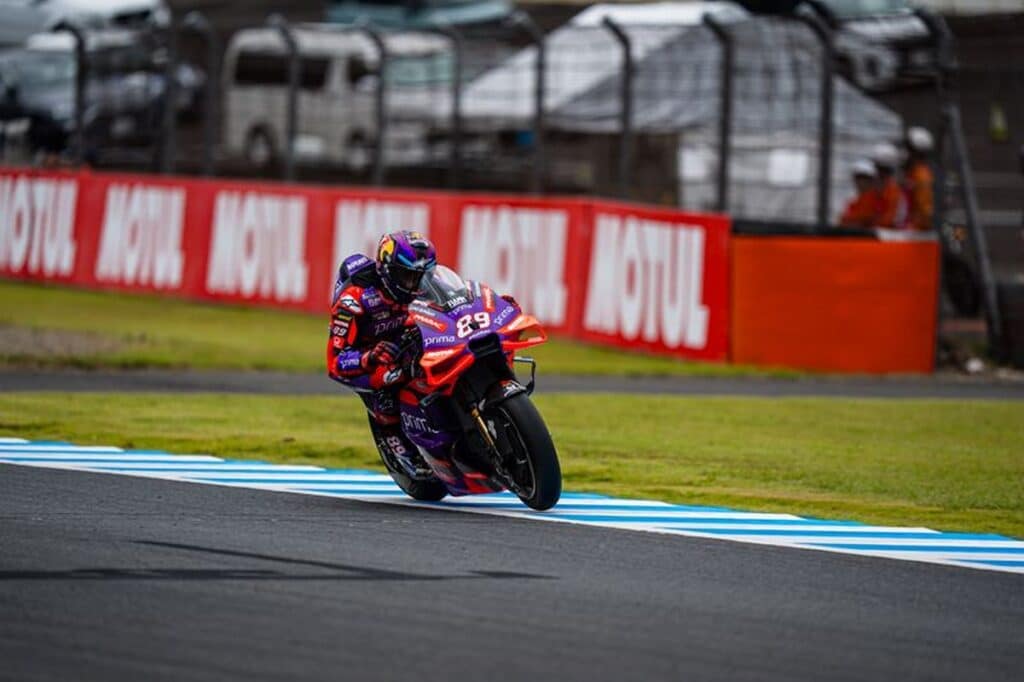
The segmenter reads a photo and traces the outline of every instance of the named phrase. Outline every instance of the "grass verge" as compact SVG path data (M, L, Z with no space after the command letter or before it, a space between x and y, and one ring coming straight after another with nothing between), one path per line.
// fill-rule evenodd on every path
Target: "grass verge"
M39 366L97 368L188 367L203 369L255 369L322 372L327 332L326 305L324 316L224 305L209 305L168 298L77 290L0 280L0 366ZM799 373L786 370L769 370L710 363L698 363L608 349L554 338L549 343L531 352L546 373L578 375L719 376L753 375L795 377Z
M791 512L828 518L1024 536L1024 407L1023 403L828 399L698 398L589 395L552 395L536 397L559 449L567 489L696 504L722 505L752 510ZM54 394L0 394L0 434L35 439L64 439L83 444L102 444L330 466L382 469L367 432L365 413L355 398L190 395Z

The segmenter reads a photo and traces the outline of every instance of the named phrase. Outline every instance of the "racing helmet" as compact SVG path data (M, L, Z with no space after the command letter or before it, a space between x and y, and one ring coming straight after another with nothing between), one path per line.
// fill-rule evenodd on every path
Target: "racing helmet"
M399 231L386 234L382 237L378 245L376 260L376 269L386 294L395 301L401 303L410 303L420 288L422 278L436 266L436 251L434 246L422 233L411 231Z

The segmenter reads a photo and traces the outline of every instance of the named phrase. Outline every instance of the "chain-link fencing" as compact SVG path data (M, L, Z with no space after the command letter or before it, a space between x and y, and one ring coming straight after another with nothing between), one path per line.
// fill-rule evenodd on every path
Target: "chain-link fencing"
M817 21L694 12L656 26L595 6L546 35L521 11L502 23L425 31L382 31L366 25L291 24L277 15L224 41L195 11L167 28L138 35L108 58L92 45L100 39L85 35L85 116L79 148L73 122L52 146L97 166L365 184L604 195L731 214L738 221L798 224L817 231L832 223L853 191L849 170L879 142L899 140L903 126L899 117L840 75L829 29Z

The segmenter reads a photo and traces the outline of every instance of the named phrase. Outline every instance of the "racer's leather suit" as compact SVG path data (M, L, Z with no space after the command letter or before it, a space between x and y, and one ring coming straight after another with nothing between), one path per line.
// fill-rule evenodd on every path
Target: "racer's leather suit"
M370 414L370 423L378 448L385 454L395 455L421 469L418 451L403 433L400 424L398 389L406 378L400 366L367 363L366 354L381 341L397 342L406 326L408 306L391 300L386 294L373 260L364 255L356 254L349 257L342 263L334 289L331 308L330 333L327 348L327 364L329 376L355 390L363 400Z

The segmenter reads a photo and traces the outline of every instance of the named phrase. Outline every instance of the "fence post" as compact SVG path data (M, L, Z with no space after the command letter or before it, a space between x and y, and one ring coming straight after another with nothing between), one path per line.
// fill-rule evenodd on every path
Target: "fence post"
M935 366L938 366L942 351L942 340L939 333L945 316L944 312L942 286L946 279L945 244L942 236L946 213L947 191L946 140L948 139L950 122L945 115L944 106L946 99L947 78L950 74L953 58L951 37L943 32L931 14L916 7L913 12L925 25L934 42L935 58L934 84L937 107L940 114L933 153L935 171L933 185L933 212L932 228L937 236L940 250L939 267L939 290L936 300Z
M715 37L722 50L722 59L719 130L718 138L719 146L718 154L719 162L718 169L716 210L722 213L728 212L729 198L732 123L733 113L733 89L735 52L733 39L724 26L709 12L703 15L703 22Z
M371 26L363 25L360 29L367 34L378 50L379 58L377 89L375 101L376 132L374 158L372 173L372 183L376 186L383 186L385 182L386 164L387 109L388 67L389 55L386 44L380 32Z
M184 18L180 26L184 30L192 30L201 36L206 45L206 84L204 120L204 141L202 174L206 176L213 175L214 165L214 150L217 144L217 127L219 120L219 99L221 83L220 70L220 45L216 34L208 20L199 11L191 11Z
M71 162L76 165L81 163L85 155L86 141L86 135L84 118L85 108L85 94L88 76L88 58L85 34L76 26L69 23L62 26L60 30L70 32L75 40L76 74L74 96L74 129L71 140Z
M166 42L166 61L164 67L164 99L161 124L162 132L162 139L160 159L160 172L164 174L171 174L175 171L176 153L176 114L177 84L176 69L178 61L176 34L172 17L165 30Z
M524 31L536 48L537 52L534 99L535 106L533 128L533 165L530 182L530 191L535 194L543 192L546 166L544 101L546 72L546 52L543 33L532 19L523 10L516 10L510 17L511 24Z
M957 69L953 48L953 35L942 17L919 8L915 13L927 26L937 45L938 64L937 91L941 105L943 135L948 134L951 142L954 163L960 176L960 185L969 231L976 248L978 264L984 293L988 346L990 354L997 360L1003 359L1006 350L1003 343L1003 329L998 300L997 285L992 267L985 229L981 223L972 169L964 136L959 107L951 92L950 82ZM945 187L940 199L945 199Z
M833 72L835 61L835 54L832 34L826 24L813 12L797 14L798 18L812 29L822 48L821 81L822 97L819 130L819 177L817 211L817 229L824 232L830 223L830 202L833 130L834 88Z
M297 132L297 118L298 92L301 66L297 43L291 26L283 16L276 13L267 18L267 25L277 30L285 44L288 51L288 96L287 105L286 138L284 146L284 159L283 176L286 181L293 181L295 177L295 140Z
M461 168L462 122L461 108L462 102L463 39L461 33L450 24L435 26L437 32L447 37L451 41L453 53L451 96L450 129L450 153L448 183L451 188L458 188Z
M607 16L603 20L603 24L612 34L619 43L623 53L623 65L620 95L620 124L621 128L618 170L618 193L621 198L628 198L629 194L633 148L633 95L635 68L632 52L632 42L628 35L621 26Z

